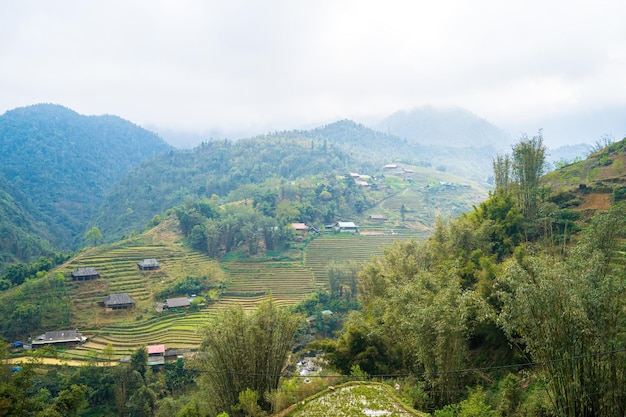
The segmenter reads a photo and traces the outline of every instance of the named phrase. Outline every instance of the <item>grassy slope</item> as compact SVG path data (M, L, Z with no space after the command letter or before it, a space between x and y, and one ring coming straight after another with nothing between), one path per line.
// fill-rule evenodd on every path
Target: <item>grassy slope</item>
M552 194L564 196L565 201L569 197L571 207L576 210L586 211L607 210L612 201L615 191L626 187L626 139L625 139L589 156L586 160L565 166L546 175L543 179L543 184L551 190Z
M219 301L196 312L187 311L155 313L153 295L161 286L181 275L202 273L207 268L215 268L215 262L203 255L166 245L145 244L134 246L128 242L126 248L92 249L62 268L67 274L79 265L95 266L103 274L99 280L72 283L73 314L77 327L90 336L90 341L83 347L68 353L84 357L89 349L99 351L110 342L119 355L123 355L143 344L165 343L169 347L197 347L201 339L200 329L209 323L214 312L235 305L241 306L245 309L253 309L271 294L279 305L293 305L309 294L317 287L326 286L324 269L313 265L322 265L331 260L340 260L346 258L367 260L370 255L381 254L383 245L391 244L394 239L407 239L409 235L358 236L330 235L312 240L313 249L306 251L307 264L299 260L277 260L254 261L232 260L223 263L226 282L226 293ZM137 301L137 307L131 310L106 312L99 303L110 292L129 292ZM139 272L135 265L138 260L155 255L163 265L161 270L153 272ZM260 292L266 295L248 296L244 293Z
M275 417L312 417L317 416L354 417L366 415L403 416L427 416L427 414L416 411L408 407L398 399L390 386L378 383L349 383L344 385L323 391L296 405L276 415Z

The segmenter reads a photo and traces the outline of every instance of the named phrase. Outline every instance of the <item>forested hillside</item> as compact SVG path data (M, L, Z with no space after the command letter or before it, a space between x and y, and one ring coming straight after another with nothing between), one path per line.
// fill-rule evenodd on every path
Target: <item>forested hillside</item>
M493 159L494 189L488 198L456 218L439 218L431 236L424 241L399 239L380 256L363 263L344 261L326 263L326 277L319 279L317 265L324 254L315 256L314 246L339 242L348 249L366 236L297 237L287 225L298 218L321 222L327 214L355 213L375 202L376 193L418 192L400 178L407 172L386 175L380 183L390 188L376 189L361 186L349 176L320 175L288 180L271 176L258 185L251 182L250 175L264 172L262 166L230 181L248 181L221 197L189 199L167 212L168 219L156 218L157 227L119 242L88 250L51 273L43 272L2 292L2 307L9 320L2 327L6 337L20 337L51 325L90 327L92 340L86 345L64 350L63 358L97 355L104 361L130 353L130 362L89 374L48 371L45 383L32 376L46 371L31 363L18 378L4 378L1 388L10 393L10 406L28 410L60 407L67 395L92 408L106 407L102 415L137 415L140 409L148 415L266 415L302 401L317 401L308 396L340 381L374 379L390 385L405 404L436 417L473 416L623 416L626 392L620 381L626 372L626 315L624 311L625 228L626 139L598 150L588 158L545 175L546 151L541 135L521 137L510 153ZM135 346L158 342L197 347L197 353L167 367L147 372L147 348ZM152 307L156 293L166 297L192 293L212 301L184 312L156 313ZM112 289L132 292L139 302L129 311L103 313L95 303ZM299 374L293 347L324 354L323 373ZM63 275L85 264L98 265L106 276L87 282L71 282ZM295 283L289 290L309 294L286 305L278 290L276 301L264 291ZM146 273L137 270L135 262L149 255L163 259L163 269ZM230 285L247 301L236 308L226 308ZM307 146L326 156L333 143L311 146ZM412 214L404 210L394 222L402 226ZM387 408L375 395L366 394L382 410ZM50 386L49 396L28 395ZM338 409L346 412L352 405L341 403ZM21 382L30 390L16 389ZM247 158L263 148L253 148ZM431 188L419 187L427 196Z
M118 180L135 165L146 158L168 151L172 148L156 135L116 116L83 116L59 105L41 104L8 111L0 117L0 176L11 186L9 194L18 208L28 214L20 226L36 240L48 241L57 249L76 248L82 241L82 235L93 213ZM18 258L25 260L41 251L31 245L10 253ZM10 218L3 218L3 222L10 222ZM20 234L21 239L28 238Z
M46 224L36 219L36 210L19 190L10 185L4 178L0 177L0 268L3 264L13 262L17 260L30 260L33 256L49 254L53 249L50 243L53 239L50 230Z
M104 240L109 242L144 229L154 217L184 202L217 196L222 199L253 198L256 192L242 187L262 186L276 190L292 186L296 180L300 188L316 187L320 182L332 183L351 172L374 177L383 178L382 166L391 163L423 169L421 184L451 181L446 171L453 172L461 166L469 178L481 177L478 187L486 185L487 177L472 168L489 158L487 150L457 151L441 147L427 147L345 120L307 131L286 131L235 141L208 141L191 151L175 151L153 134L115 116L83 116L59 105L41 104L9 111L0 117L0 178L4 178L2 189L5 196L0 204L7 214L3 219L2 258L5 262L30 261L54 251L75 249L85 244L85 232L95 226L100 228ZM332 215L351 215L368 208L361 201L358 211L329 211L325 217L330 221ZM443 207L435 207L433 213L439 212Z
M432 181L445 181L444 168L436 169L429 160L445 153L445 149L428 149L415 144L410 144L400 138L372 130L350 121L342 121L308 131L277 132L263 136L235 141L208 141L191 151L178 151L161 155L143 163L126 176L107 197L93 223L100 227L107 240L116 239L127 233L141 229L156 215L187 200L209 198L214 194L223 198L243 186L257 186L269 181L287 188L298 182L298 187L314 187L324 182L335 182L337 176L342 178L352 172L379 178L383 175L382 166L392 162L407 166L430 168ZM242 197L254 198L252 190L236 192ZM450 164L456 160L451 155Z
M541 135L521 138L511 154L494 159L495 191L473 210L449 222L441 222L427 242L398 242L381 257L367 264L359 274L359 299L362 310L350 316L338 338L314 344L326 352L326 359L345 374L359 370L371 375L409 375L399 385L410 384L405 393L417 409L434 412L434 416L620 416L625 414L626 391L619 381L625 373L626 315L623 306L626 289L624 282L626 236L625 232L626 139L597 151L587 159L543 176L546 152Z

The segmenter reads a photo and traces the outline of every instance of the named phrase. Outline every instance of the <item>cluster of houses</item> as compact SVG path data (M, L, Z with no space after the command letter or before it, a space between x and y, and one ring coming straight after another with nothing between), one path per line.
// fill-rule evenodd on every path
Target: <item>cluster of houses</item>
M167 362L171 362L175 361L179 358L182 358L186 350L174 349L167 349L164 344L159 344L155 345L150 345L146 346L147 354L148 354L147 365L152 366L156 366L163 365ZM131 358L125 358L124 360L128 360Z
M372 177L371 175L363 174L353 172L348 174L353 180L356 185L364 187L370 187L374 189L382 188L372 181L376 180L376 177ZM387 164L382 167L383 173L380 178L385 178L385 172L395 175L405 176L408 174L413 174L416 172L412 169L402 167L397 164ZM407 181L413 181L410 177L404 178Z
M86 342L87 338L82 335L77 329L72 330L67 330L49 331L34 338L31 343L32 348L35 348L47 345L62 346L70 346ZM135 300L127 293L120 293L118 294L110 294L100 303L108 310L119 310L132 308L135 304ZM93 267L80 267L70 274L73 281L86 281L100 278L100 273ZM159 269L160 265L155 259L145 259L137 264L138 268L143 271Z
M335 223L324 225L324 231L329 232L337 232L358 233L359 229L357 225L353 222L335 222ZM312 226L308 226L304 223L292 223L291 226L295 231L297 235L302 234L309 232L319 233L318 229Z

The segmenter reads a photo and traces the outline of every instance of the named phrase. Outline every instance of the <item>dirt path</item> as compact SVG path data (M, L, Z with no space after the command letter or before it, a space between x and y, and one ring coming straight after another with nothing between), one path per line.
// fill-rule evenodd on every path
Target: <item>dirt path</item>
M16 358L10 358L7 362L13 365L18 364L27 363L34 360L40 363L47 365L58 365L79 366L83 366L89 363L85 361L71 360L65 360L54 358L43 358L21 357ZM95 363L95 366L111 366L114 364L118 364L114 360L110 365L103 362Z

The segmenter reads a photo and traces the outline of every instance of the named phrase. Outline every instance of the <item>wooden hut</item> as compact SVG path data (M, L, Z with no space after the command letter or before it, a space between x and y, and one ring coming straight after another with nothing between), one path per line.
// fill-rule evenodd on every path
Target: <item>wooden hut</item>
M82 267L84 268L79 268L75 271L71 273L72 280L80 281L89 280L95 279L100 277L99 272L93 267Z
M108 309L116 310L132 308L136 304L132 297L130 297L128 293L121 293L119 294L111 294L106 297L103 301L104 306Z
M138 263L137 264L139 269L143 271L148 270L155 270L159 268L160 266L156 259L144 259L144 260Z

